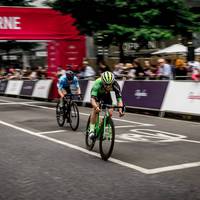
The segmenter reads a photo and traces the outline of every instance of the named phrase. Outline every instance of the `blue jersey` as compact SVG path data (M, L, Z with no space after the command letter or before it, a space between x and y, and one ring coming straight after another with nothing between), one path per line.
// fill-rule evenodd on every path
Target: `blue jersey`
M68 79L67 81L67 76L65 74L61 76L58 81L57 86L59 90L64 90L62 89L67 90L70 88L77 89L79 88L79 84L78 79L75 75L71 83L69 83Z

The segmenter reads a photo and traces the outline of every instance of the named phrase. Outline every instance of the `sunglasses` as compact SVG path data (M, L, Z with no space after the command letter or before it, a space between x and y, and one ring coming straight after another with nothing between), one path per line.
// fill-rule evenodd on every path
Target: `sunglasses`
M104 84L104 87L108 88L112 87L112 84Z

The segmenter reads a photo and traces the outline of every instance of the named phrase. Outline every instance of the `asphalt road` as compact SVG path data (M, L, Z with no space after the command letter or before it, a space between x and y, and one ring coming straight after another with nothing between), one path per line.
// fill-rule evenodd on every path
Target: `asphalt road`
M128 113L122 118L118 117L117 112L113 117L116 129L116 140L114 150L112 156L108 162L102 161L99 156L98 143L95 145L94 152L87 151L85 147L84 135L87 119L91 108L79 107L81 120L78 130L75 132L71 130L69 126L62 127L58 127L55 116L55 103L43 102L27 99L22 99L0 96L0 200L63 200L88 199L105 200L103 199L128 200L196 200L200 199L200 127L200 123L183 121Z

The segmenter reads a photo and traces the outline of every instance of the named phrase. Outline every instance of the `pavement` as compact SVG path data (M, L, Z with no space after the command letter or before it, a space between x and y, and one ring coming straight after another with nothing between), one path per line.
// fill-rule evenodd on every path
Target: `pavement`
M59 200L70 199L89 199L94 198L98 200L107 199L128 199L148 200L173 199L177 200L187 199L196 200L200 199L200 192L199 188L200 182L198 178L200 174L200 123L156 117L131 113L127 113L123 118L119 118L116 112L113 117L116 133L115 145L111 158L106 162L100 159L98 141L96 143L93 151L87 151L85 147L85 130L88 117L90 112L90 108L84 107L79 107L80 115L80 122L78 130L73 132L67 123L63 128L57 125L55 113L55 103L28 99L14 98L0 95L0 200L23 199L29 200L52 199Z

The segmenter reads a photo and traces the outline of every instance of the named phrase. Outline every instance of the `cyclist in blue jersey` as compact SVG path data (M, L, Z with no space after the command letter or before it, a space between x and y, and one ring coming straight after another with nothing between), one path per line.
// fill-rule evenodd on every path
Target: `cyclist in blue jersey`
M57 84L58 90L58 94L59 94L61 98L60 99L61 106L63 106L63 100L64 96L68 94L73 94L71 93L79 95L81 94L81 92L78 79L74 74L72 71L68 70L67 70L64 75L62 75L59 79Z

